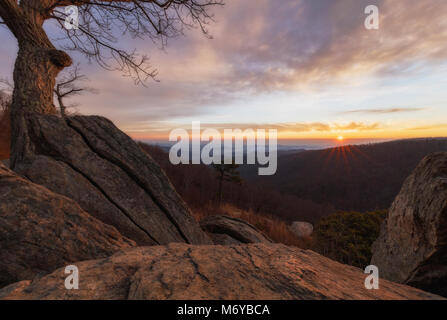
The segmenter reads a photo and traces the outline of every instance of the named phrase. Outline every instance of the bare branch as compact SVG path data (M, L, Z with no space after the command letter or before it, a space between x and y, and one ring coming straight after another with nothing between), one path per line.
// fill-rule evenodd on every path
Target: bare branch
M186 29L198 27L205 35L209 36L207 25L214 19L209 9L213 6L223 4L222 0L124 0L120 1L70 0L54 1L47 9L49 18L55 19L63 33L61 37L57 38L65 50L78 51L90 60L94 60L102 67L109 70L119 70L125 75L133 78L137 84L142 84L150 78L156 80L157 70L152 67L147 56L137 54L135 50L128 50L120 49L117 45L120 36L129 35L133 38L148 39L162 48L166 46L168 39L182 35ZM75 5L79 7L79 29L66 30L64 26L67 16L60 6Z
M64 118L66 115L66 109L74 106L72 105L66 105L64 101L67 98L87 92L93 93L97 93L97 90L84 85L89 80L86 76L80 73L79 65L75 65L75 66L62 73L58 78L54 91L54 93L58 101L61 114Z
M1 88L0 90L4 92L7 92L12 93L14 86L8 78L0 78L0 84Z
M7 78L1 78L0 81L0 124L4 119L5 115L9 110L10 107L13 87Z

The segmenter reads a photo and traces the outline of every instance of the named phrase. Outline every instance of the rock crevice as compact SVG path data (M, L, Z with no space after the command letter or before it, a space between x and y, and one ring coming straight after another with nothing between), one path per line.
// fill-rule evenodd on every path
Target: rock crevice
M277 244L259 244L228 246L194 246L183 244L171 244L166 246L139 247L121 251L105 259L76 262L81 276L78 290L67 290L61 285L65 278L64 270L60 269L44 277L31 281L25 281L13 284L0 290L0 299L122 299L153 300L176 299L246 300L337 299L441 299L440 297L411 287L381 280L379 290L367 290L364 286L365 275L362 270L332 261L313 252Z
M166 244L172 242L180 242L194 244L208 244L212 242L200 228L186 205L177 193L160 167L129 137L119 130L107 119L95 116L78 116L70 117L65 120L56 116L32 114L24 116L27 134L26 139L27 145L22 148L25 152L21 157L15 159L13 169L33 181L74 200L86 211L105 223L113 225L124 235L134 240L140 245Z
M183 233L180 227L170 213L166 208L157 198L149 188L140 180L139 176L134 173L131 168L128 167L123 163L112 157L108 157L99 150L95 149L90 143L86 136L84 135L82 131L72 124L72 120L67 119L67 125L77 132L82 138L88 147L94 152L106 161L108 161L114 164L121 169L132 178L134 182L138 184L147 194L151 199L163 212L169 220L176 228L178 232L186 243L191 243L188 239ZM140 229L144 230L153 241L157 244L159 244L157 240L156 240L150 235L134 221L132 220L133 223L137 225ZM125 212L123 208L120 208L118 204L114 203L117 207L131 219L132 219L129 214ZM113 200L109 197L108 198L113 204ZM111 148L113 146L107 145ZM100 188L99 185L95 187Z
M406 180L399 194L392 205L385 222L381 226L380 236L373 245L372 251L373 255L371 263L378 266L382 276L390 280L415 286L424 290L447 296L447 185L443 180L447 173L447 152L431 154L423 159L414 171Z
M136 245L134 241L124 237L113 227L94 218L84 211L72 200L54 193L43 187L30 182L7 168L0 163L0 287L21 280L31 280L37 276L42 276L51 272L58 268L80 260L95 259L109 256L117 251L131 247Z

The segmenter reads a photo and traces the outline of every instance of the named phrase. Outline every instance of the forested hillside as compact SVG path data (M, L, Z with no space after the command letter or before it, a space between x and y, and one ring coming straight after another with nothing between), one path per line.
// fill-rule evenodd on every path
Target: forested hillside
M307 151L279 156L277 173L270 177L257 177L255 170L244 170L244 177L253 181L262 181L268 184L276 190L284 194L289 194L321 204L333 205L336 209L343 210L368 211L388 208L399 191L404 181L423 157L431 153L441 151L447 151L447 138L425 139L401 140L375 144L339 147L323 150Z
M317 204L309 200L303 200L296 196L284 194L273 189L262 183L254 183L243 180L241 184L224 182L222 201L235 207L258 214L269 215L275 216L287 221L301 221L316 222L322 217L335 212L335 209L330 205L323 205ZM168 153L159 147L140 143L140 146L156 160L164 170L175 187L181 196L193 210L217 210L219 206L217 204L218 184L217 173L213 168L203 165L181 165L175 166L170 163Z

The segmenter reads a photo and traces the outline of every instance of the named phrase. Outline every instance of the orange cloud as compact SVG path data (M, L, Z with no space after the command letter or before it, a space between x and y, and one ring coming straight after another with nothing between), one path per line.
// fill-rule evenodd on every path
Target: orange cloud
M297 137L307 135L329 136L341 132L348 133L352 133L377 130L383 127L378 123L368 123L356 122L342 123L305 122L301 123L280 123L266 124L252 123L221 123L217 124L205 123L200 124L202 130L209 128L213 128L223 132L224 129L240 129L242 130L251 129L255 130L262 129L268 130L273 129L277 130L280 137ZM190 132L191 124L180 124L161 122L152 122L147 124L142 124L136 127L122 128L127 131L130 135L137 139L167 139L170 131L176 128L182 128Z
M382 114L399 113L412 112L416 112L426 110L426 108L387 108L385 109L362 109L345 111L340 113L341 114Z

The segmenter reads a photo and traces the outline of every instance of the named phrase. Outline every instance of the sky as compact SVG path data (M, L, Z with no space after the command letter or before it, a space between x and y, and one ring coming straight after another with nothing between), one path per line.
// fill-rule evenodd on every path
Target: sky
M213 39L203 36L198 29L187 30L184 36L169 40L168 45L162 50L151 41L123 36L117 43L126 49L136 48L138 52L148 54L152 65L158 69L157 82L150 80L143 86L137 86L128 78L116 71L107 71L77 55L70 53L90 80L89 85L97 90L98 94L87 94L75 97L78 112L85 114L98 114L110 118L117 126L136 139L165 140L172 128L191 128L191 121L201 121L202 127L229 128L253 128L278 129L279 139L334 139L338 137L386 139L447 136L447 1L431 0L226 0L225 6L213 9L215 22L208 26ZM0 29L0 77L11 78L17 47L16 42L5 28ZM363 24L367 16L364 11L369 4L379 7L380 26L378 30L367 30Z

